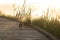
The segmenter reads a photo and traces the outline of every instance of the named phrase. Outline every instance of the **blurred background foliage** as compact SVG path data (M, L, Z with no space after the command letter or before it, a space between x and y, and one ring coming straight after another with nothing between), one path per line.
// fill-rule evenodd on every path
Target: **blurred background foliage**
M45 18L36 19L32 21L32 24L38 27L43 29L48 32L52 34L58 38L60 38L60 21L56 20L58 19L53 20L55 19L47 20L47 18L43 17Z

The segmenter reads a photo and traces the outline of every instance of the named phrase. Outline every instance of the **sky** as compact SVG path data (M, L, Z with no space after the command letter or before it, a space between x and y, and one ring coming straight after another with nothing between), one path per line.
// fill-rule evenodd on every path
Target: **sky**
M42 16L44 11L48 8L60 8L60 0L26 0L26 5L29 6L33 6L33 10L35 8L37 9L33 11L35 12L32 12L32 16L35 17L37 17ZM0 10L3 11L4 11L4 13L9 14L13 13L11 14L14 15L13 12L13 8L12 4L21 5L19 6L23 5L24 0L0 0Z

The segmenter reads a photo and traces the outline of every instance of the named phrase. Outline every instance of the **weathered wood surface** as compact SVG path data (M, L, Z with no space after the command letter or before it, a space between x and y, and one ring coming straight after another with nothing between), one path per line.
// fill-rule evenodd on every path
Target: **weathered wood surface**
M19 26L19 23L14 21L9 20L4 18L0 18L0 40L51 40L46 37L44 37L46 36L36 30L30 27L23 26L23 29L21 31L18 26Z

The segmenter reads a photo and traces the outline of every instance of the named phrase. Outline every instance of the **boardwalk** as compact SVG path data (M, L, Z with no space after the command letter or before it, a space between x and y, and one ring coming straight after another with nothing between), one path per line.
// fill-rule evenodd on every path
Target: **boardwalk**
M36 30L30 27L23 26L23 30L20 30L18 26L19 23L18 23L14 21L8 20L9 19L0 18L0 40L50 40L46 37L44 37L46 36Z
M16 26L15 28L11 27L10 29L0 32L0 40L50 40L47 38L42 34L31 28L26 28L22 30L19 30Z

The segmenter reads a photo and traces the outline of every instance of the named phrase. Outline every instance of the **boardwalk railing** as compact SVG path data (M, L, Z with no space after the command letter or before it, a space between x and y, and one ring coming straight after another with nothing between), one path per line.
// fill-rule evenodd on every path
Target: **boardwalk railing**
M57 38L51 34L40 28L31 24L32 28L33 28L44 35L51 40L60 40L60 39Z

